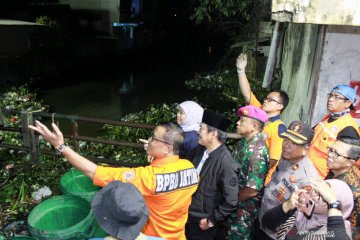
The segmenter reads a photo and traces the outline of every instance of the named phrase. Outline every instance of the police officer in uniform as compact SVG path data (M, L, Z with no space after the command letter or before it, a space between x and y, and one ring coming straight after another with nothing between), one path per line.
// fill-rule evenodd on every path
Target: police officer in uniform
M309 150L309 145L314 135L313 131L309 125L298 121L294 121L289 126L286 132L283 133L284 140L282 146L282 157L271 180L265 189L261 204L259 215L260 230L256 231L256 239L277 239L277 233L262 226L262 217L267 211L284 202L289 198L292 192L309 184L311 179L319 178L316 170L307 155Z

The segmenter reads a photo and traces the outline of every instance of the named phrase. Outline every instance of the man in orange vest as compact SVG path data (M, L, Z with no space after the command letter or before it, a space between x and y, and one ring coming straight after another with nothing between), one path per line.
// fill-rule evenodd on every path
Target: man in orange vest
M324 179L329 171L326 160L327 159L328 147L334 143L339 136L359 139L359 133L358 126L350 114L350 109L354 109L354 105L356 98L356 94L353 88L347 85L338 85L332 89L332 91L328 94L327 107L329 114L325 115L321 121L314 128L315 134L310 146L309 157L316 169L321 179Z
M44 125L37 120L35 126L28 126L39 133L50 143L56 148L57 153L61 154L76 168L92 179L95 185L104 186L115 180L131 183L137 187L144 197L145 201L150 213L149 219L145 225L141 232L149 236L159 237L167 239L185 240L185 226L188 216L188 209L191 202L192 195L197 189L199 178L196 170L190 161L179 158L178 154L184 140L184 135L182 129L177 124L169 123L158 125L154 130L152 137L149 138L148 145L146 150L147 154L154 158L150 165L145 167L129 168L124 167L116 168L99 166L78 154L65 144L63 135L57 126L53 123L52 125L53 131L51 131Z
M238 57L236 61L236 65L238 74L240 90L245 99L247 104L258 107L265 111L268 117L268 121L265 126L262 132L265 138L267 147L269 148L270 162L269 170L265 182L265 186L269 183L272 175L275 170L278 163L281 157L282 149L282 145L283 137L280 135L285 132L286 132L287 128L283 122L280 118L281 113L284 111L289 102L289 98L286 92L281 90L275 90L269 93L267 97L264 100L262 104L261 104L251 90L250 85L245 72L245 69L247 65L247 55L242 53Z

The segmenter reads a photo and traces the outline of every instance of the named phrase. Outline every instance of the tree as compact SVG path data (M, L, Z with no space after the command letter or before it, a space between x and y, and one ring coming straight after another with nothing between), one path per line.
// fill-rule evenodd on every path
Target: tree
M228 41L228 47L226 53L221 62L216 72L196 74L193 78L185 83L189 88L199 90L211 91L217 92L222 101L228 101L239 105L244 104L243 99L239 98L240 94L238 88L237 75L235 71L235 57L242 51L246 51L244 45L252 46L250 48L256 51L249 51L249 64L247 68L247 73L254 91L257 92L260 99L266 95L266 91L261 86L260 79L256 79L256 71L258 40L260 22L266 20L270 19L270 0L193 0L192 2L194 11L190 18L198 24L206 24L215 32L222 32L226 34Z
M270 0L194 0L192 1L194 11L190 18L198 24L203 23L208 23L217 31L226 31L230 37L235 37L242 34L242 40L254 39L258 30L259 22L270 18Z

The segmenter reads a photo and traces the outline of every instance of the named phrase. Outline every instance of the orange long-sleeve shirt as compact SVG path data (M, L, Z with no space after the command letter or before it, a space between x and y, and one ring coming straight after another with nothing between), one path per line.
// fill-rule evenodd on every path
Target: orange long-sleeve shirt
M184 231L188 216L188 208L191 202L191 196L197 189L199 177L196 170L190 161L181 159L177 156L174 156L165 158L154 160L149 167L125 168L97 167L93 181L95 185L104 186L114 180L133 183L143 195L150 213L149 219L142 231L145 235L161 237L168 239L186 239Z

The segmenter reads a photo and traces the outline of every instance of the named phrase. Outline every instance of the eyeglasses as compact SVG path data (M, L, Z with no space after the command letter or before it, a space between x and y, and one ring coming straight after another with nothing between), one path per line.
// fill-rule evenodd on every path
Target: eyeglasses
M346 101L349 99L342 97L338 96L340 95L335 95L331 93L328 93L327 95L329 99L333 97L335 100L341 100Z
M346 159L351 159L350 157L344 156L340 154L334 149L330 147L327 147L328 155L329 156L334 159L337 159L338 157L342 157Z
M267 97L263 100L265 101L272 102L272 101L278 103L278 104L282 104L282 103L273 98L269 97Z
M173 145L165 141L158 139L153 135L154 136L150 137L149 142L153 142L154 140L160 142L165 143L163 144Z

